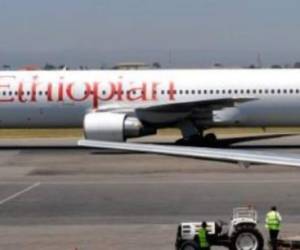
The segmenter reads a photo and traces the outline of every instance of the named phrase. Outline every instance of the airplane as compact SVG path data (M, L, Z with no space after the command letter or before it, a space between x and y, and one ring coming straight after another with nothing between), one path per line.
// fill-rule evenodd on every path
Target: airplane
M278 164L300 166L300 158L296 155L284 157L279 162L277 154L209 148L203 146L211 146L217 144L217 137L213 134L204 135L204 131L210 128L223 127L276 127L300 126L300 69L208 69L206 70L136 70L44 71L0 71L0 128L52 128L83 127L85 139L78 143L85 146L127 149L129 150L170 154L175 151L179 155L191 156L187 151L199 152L191 157L236 161L247 165L252 162L257 163ZM157 145L137 145L125 143L126 139L155 134L159 128L176 127L180 129L183 138L176 142L182 145L197 145L203 147L191 148L169 146L168 150ZM238 156L234 152L243 154ZM269 159L263 159L265 155Z

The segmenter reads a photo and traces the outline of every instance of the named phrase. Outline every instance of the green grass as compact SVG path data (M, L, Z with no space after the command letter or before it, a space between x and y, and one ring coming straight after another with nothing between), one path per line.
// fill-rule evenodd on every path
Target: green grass
M78 138L83 137L83 133L82 129L77 129L71 128L73 129L0 129L0 138L53 138ZM220 128L210 129L205 132L208 133L216 133L219 137L251 136L266 134L279 134L288 133L295 134L300 133L300 127L295 127L279 128L266 128L265 129L259 128ZM173 136L180 137L181 133L179 129L174 128L169 128L167 129L161 129L157 132L159 136Z
M0 138L65 138L78 137L82 137L83 135L82 129L0 129Z

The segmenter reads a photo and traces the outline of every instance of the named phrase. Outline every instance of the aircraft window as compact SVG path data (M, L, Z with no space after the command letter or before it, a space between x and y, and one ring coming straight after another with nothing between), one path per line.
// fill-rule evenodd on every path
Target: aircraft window
M5 90L3 93L4 97L6 94Z
M42 91L39 91L39 95L42 96L43 92L42 94Z
M239 91L241 92L239 93L244 94L244 90L243 89Z
M185 93L188 94L189 94L189 90L186 90Z
M18 92L16 90L15 93L16 97L18 94Z
M207 94L207 90L204 90L204 94Z
M215 92L212 90L210 90L210 94L213 94Z
M11 90L9 93L10 96L13 94Z
M45 95L48 95L48 91L47 92L46 90Z
M293 89L290 89L290 93L293 94Z
M226 91L224 90L221 91L223 92L221 93L226 94Z
M165 91L163 90L161 90L161 94L164 95Z
M232 92L232 90L228 90L228 94L231 94Z
M280 88L279 90L278 88L277 93L280 94L281 92Z
M183 90L180 90L179 93L182 94L183 94Z
M256 89L252 90L252 93L255 94L256 94Z
M195 94L195 90L192 90L191 93L194 94Z
M102 94L105 95L106 93L105 89L104 91L103 89Z
M296 93L298 94L299 93L299 89L296 89Z
M221 92L218 90L216 90L216 94L219 94Z
M238 94L238 90L234 90L234 93L237 94Z
M286 88L285 90L284 88L283 93L286 94L287 92Z
M259 94L263 94L261 93L263 92L261 88L259 91Z
M173 92L172 90L173 94L177 94L177 90L173 90Z
M198 94L201 94L201 90L198 90Z
M265 94L268 94L269 93L268 89L265 89Z
M273 90L272 88L271 93L274 94L275 92L274 88Z
M248 88L246 92L248 93L246 94L250 94L250 90Z

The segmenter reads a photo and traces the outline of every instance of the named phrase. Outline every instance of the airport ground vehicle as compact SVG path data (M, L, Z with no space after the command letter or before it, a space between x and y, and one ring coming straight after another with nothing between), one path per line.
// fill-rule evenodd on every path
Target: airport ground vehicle
M217 222L207 222L208 238L211 246L223 246L227 247L232 250L262 250L264 246L264 240L262 235L259 231L256 226L258 221L257 212L255 209L248 207L242 207L240 208L235 208L233 211L233 215L229 225L221 221ZM175 246L175 250L195 250L199 249L198 239L197 232L201 226L202 222L197 222L195 223L181 223L178 228Z

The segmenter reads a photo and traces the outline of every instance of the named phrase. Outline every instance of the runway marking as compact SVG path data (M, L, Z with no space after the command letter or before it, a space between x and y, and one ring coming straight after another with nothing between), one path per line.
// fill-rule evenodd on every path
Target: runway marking
M37 187L42 183L38 182L36 183L35 183L28 187L10 196L0 201L0 205L2 205L18 197L27 192L28 192Z
M67 185L71 186L82 185L147 185L164 184L169 185L176 184L180 185L191 184L214 184L218 185L227 184L300 184L300 179L286 179L276 180L272 179L252 180L238 180L234 179L224 180L184 180L176 179L174 180L114 180L82 181L43 181L43 185L49 186L56 185ZM31 184L27 182L17 181L18 182L10 181L0 181L0 185L16 184L29 185ZM30 185L31 189L37 187L33 185L42 184L38 182L31 186ZM30 191L29 189L24 192ZM0 203L1 206L1 200ZM22 192L25 190L21 191Z
M169 185L176 184L180 185L191 184L289 184L293 183L300 184L300 179L298 180L253 180L255 181L247 180L223 180L225 181L219 180L192 180L188 181L184 180L163 180L151 181L147 180L143 181L134 181L130 180L126 181L122 180L118 181L111 180L87 181L70 182L68 181L65 182L61 181L50 181L48 182L46 181L42 184L47 185L83 185L147 185L164 184Z

